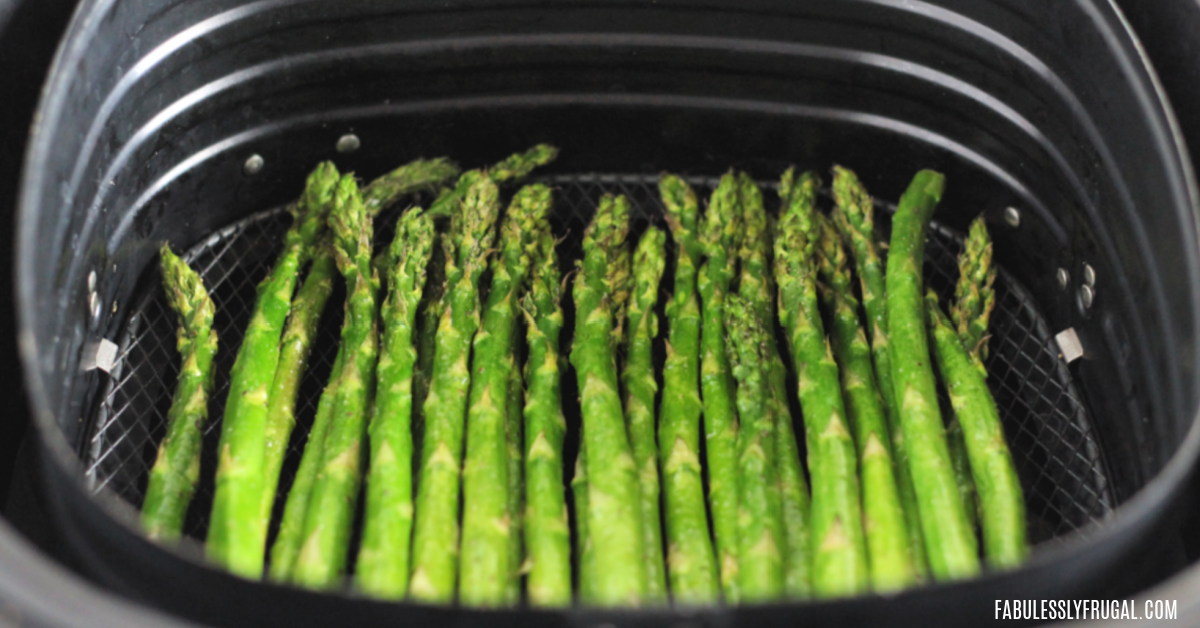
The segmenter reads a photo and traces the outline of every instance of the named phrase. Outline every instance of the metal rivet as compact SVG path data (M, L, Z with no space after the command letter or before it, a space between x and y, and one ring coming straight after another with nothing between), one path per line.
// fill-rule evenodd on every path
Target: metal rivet
M93 319L98 319L100 315L100 310L101 306L98 294L93 290L89 295L88 304L89 310Z
M94 270L90 271L87 277L87 289L90 291L94 291L96 287L97 277Z
M1094 269L1090 265L1085 263L1083 267L1082 275L1084 283L1088 286L1095 287L1096 277Z
M1015 228L1020 225L1020 212L1016 208L1009 206L1004 211L1004 221L1010 226Z
M245 161L243 170L246 175L256 175L263 169L265 162L262 156L257 154L253 154Z
M1061 289L1065 290L1068 286L1070 279L1070 275L1068 271L1064 268L1059 267L1057 270L1056 275L1057 281Z
M361 142L357 135L351 133L344 135L337 140L336 149L339 153L350 153L359 149L361 145Z
M1094 302L1095 294L1094 290L1091 285L1086 285L1081 286L1079 295L1081 304L1085 310L1090 308Z

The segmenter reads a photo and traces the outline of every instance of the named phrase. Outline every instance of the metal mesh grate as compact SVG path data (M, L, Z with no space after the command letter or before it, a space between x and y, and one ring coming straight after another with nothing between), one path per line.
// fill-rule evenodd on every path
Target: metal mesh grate
M1030 541L1038 544L1060 536L1111 513L1114 502L1098 440L1050 331L1028 292L1001 268L997 285L997 306L993 317L989 379L1026 494ZM157 446L165 431L165 418L179 367L174 346L175 322L154 270L134 306L120 341L117 362L80 448L92 491L113 491L135 506L140 504ZM278 250L289 219L280 209L254 215L213 235L189 251L184 258L202 274L218 308L215 323L220 340L210 414L203 450L201 481L185 522L184 533L203 540L211 507L219 428L233 360L255 299L255 286L265 275ZM557 187L554 230L564 237L559 251L565 265L579 256L581 237L602 192L625 193L635 209L635 233L651 222L662 222L655 175L587 175L554 176L542 180ZM297 420L279 489L286 496L334 356L342 317L341 307L328 307L297 403ZM957 277L956 257L961 249L961 234L936 226L931 231L925 271L928 284L947 298ZM394 212L378 221L377 246L390 241ZM691 179L700 192L713 188L716 179ZM891 214L879 211L879 227L887 229ZM283 499L277 499L275 522L281 514ZM335 292L331 305L345 297Z

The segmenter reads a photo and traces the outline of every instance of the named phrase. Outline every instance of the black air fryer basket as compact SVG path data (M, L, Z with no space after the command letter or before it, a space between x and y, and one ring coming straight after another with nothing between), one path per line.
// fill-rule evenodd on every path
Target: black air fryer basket
M80 570L123 594L184 616L221 625L380 625L408 622L637 623L820 622L875 625L937 619L938 625L971 625L992 615L993 599L1103 597L1131 594L1153 570L1157 533L1166 528L1195 462L1200 288L1195 184L1169 111L1116 6L1101 0L1052 2L937 0L566 2L414 2L242 0L143 1L88 0L80 7L51 75L27 160L18 241L21 345L57 528ZM136 515L175 378L174 325L159 286L156 249L166 240L201 271L217 303L221 345L211 412L219 418L231 365L255 292L288 221L279 208L298 194L307 171L323 158L368 180L414 157L448 155L468 167L483 165L539 141L561 146L560 159L534 176L556 187L555 229L570 260L601 192L625 192L635 204L638 228L661 219L654 183L662 170L684 173L703 191L729 166L747 170L768 187L789 164L824 170L836 162L856 170L878 200L882 222L916 169L946 172L948 185L931 233L926 269L928 284L945 292L955 277L962 230L980 212L987 217L1001 268L989 371L1027 498L1033 559L1019 571L880 598L696 612L478 612L375 602L245 581L205 566L202 550L219 427L210 424L201 484L180 546L167 550L141 538ZM293 469L334 351L337 316L328 318L304 384L289 467ZM1084 357L1067 363L1055 335L1070 330L1079 338ZM94 368L109 341L118 349L111 368Z

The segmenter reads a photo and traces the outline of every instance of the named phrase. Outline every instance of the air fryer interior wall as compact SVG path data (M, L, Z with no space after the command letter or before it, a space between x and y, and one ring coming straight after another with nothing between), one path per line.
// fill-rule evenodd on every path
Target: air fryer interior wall
M896 621L895 609L942 614L953 600L1062 595L1137 585L1112 580L1118 568L1130 574L1181 487L1179 479L1195 458L1197 267L1194 193L1183 176L1187 168L1145 68L1115 11L1104 2L843 2L475 3L408 2L401 8L370 2L95 2L82 5L54 70L26 169L18 252L22 350L58 521L89 572L115 588L158 605L215 623L253 625L283 608L307 620L344 620L348 600L246 583L203 567L195 546L170 554L139 539L131 508L107 495L87 496L78 465L79 439L104 376L80 367L98 339L117 337L131 299L163 239L183 249L236 219L294 198L311 166L326 157L367 179L416 156L452 155L466 165L483 164L540 140L561 145L562 157L548 172L682 172L712 176L733 165L761 179L775 178L788 164L823 169L836 162L858 170L874 195L895 200L916 168L945 171L949 182L938 219L960 229L981 210L993 226L998 260L1032 291L1055 330L1075 328L1087 354L1069 367L1091 410L1119 501L1130 500L1111 523L1039 554L1025 572L907 594L888 607L881 600L797 607L775 618L765 610L737 610L740 619L785 621L851 615L863 621ZM355 602L363 626L406 617L469 622L472 614ZM1084 308L1079 296L1085 263L1095 271L1095 303ZM353 130L363 147L348 156L334 153L336 138ZM249 155L261 154L266 166L256 176L243 173ZM1005 227L1006 207L1019 210L1019 226ZM1060 267L1072 277L1064 290L1055 277Z

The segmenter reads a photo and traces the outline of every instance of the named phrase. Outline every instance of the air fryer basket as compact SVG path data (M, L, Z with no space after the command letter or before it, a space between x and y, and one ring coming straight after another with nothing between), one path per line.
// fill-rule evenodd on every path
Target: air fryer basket
M652 180L663 169L708 178L733 165L770 182L790 163L822 170L837 162L857 170L878 199L896 199L916 168L945 171L949 182L931 245L931 284L945 288L958 233L980 211L989 219L1003 276L992 376L1030 501L1034 539L1055 537L1020 571L918 590L896 597L687 614L690 622L906 622L929 618L966 625L991 615L993 599L1121 595L1139 586L1197 454L1195 335L1200 299L1194 184L1166 106L1116 9L1102 0L1064 2L863 0L780 2L462 2L448 8L437 2L218 0L193 2L88 0L79 10L49 81L26 166L18 246L22 358L40 432L56 523L82 570L118 591L181 614L226 626L301 621L312 624L478 621L474 612L378 603L248 582L205 567L199 545L188 540L169 552L140 538L135 516L149 443L157 438L174 360L153 266L164 239L204 269L222 312L222 360L231 360L248 291L284 224L279 214L259 213L293 199L312 165L327 158L367 179L416 156L451 155L467 166L484 164L540 140L557 143L563 156L541 175L559 187L559 229L578 235L601 189L626 189L653 216ZM599 622L599 614L513 611L491 614L489 621ZM121 343L118 367L110 375L86 368L101 338ZM1059 359L1052 335L1069 327L1078 333L1086 355L1068 366ZM681 610L605 615L625 625L679 618ZM355 153L336 153L337 138L353 131L363 143ZM194 535L204 530L202 495L189 518ZM1085 267L1092 268L1094 300L1083 300ZM257 174L243 167L252 154L264 160Z

